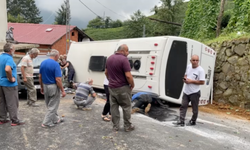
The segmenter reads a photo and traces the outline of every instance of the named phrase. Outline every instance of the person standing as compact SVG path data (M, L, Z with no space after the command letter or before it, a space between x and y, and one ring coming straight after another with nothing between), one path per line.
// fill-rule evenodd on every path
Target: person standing
M205 82L205 74L204 69L200 66L199 65L199 56L195 55L193 55L190 60L191 64L188 65L186 71L185 75L183 79L183 80L185 84L181 107L180 108L180 120L175 124L179 126L184 126L185 124L185 118L188 107L189 102L191 102L193 114L191 119L188 123L187 125L190 126L196 125L196 121L198 116L198 107L200 95L201 95L200 90L200 85L203 85Z
M15 126L24 124L24 122L18 119L18 109L19 105L18 90L18 85L16 80L17 78L17 74L16 65L12 57L15 51L13 44L8 43L4 45L4 53L0 55L0 124L8 123L10 121L8 120L7 119L7 112L9 112L9 116L11 120L11 126Z
M120 106L122 107L123 111L124 129L126 132L134 130L135 126L131 124L130 118L131 120L131 96L132 98L131 92L134 87L134 83L132 74L131 73L131 68L127 57L129 53L128 46L124 44L117 49L116 53L112 55L107 59L105 73L106 76L109 81L110 102L113 126L113 131L118 131L119 129L120 116L119 107Z
M39 107L38 106L36 103L37 99L37 95L35 85L34 87L33 70L33 59L37 57L37 55L41 52L36 48L32 48L28 53L28 55L24 56L22 60L21 61L21 71L23 79L24 85L26 86L27 90L28 99L27 100L27 105L35 107Z
M47 112L43 121L42 126L43 127L53 127L58 123L63 122L63 119L58 116L57 111L59 106L60 100L60 89L62 93L62 97L63 97L67 96L63 88L61 78L61 70L58 62L57 61L59 58L59 53L58 51L53 49L50 54L50 59L47 59L42 62L40 68L39 80L41 87L41 93L44 94L45 101L47 108Z
M101 117L102 117L103 121L110 121L111 116L110 105L110 97L109 99L110 95L108 86L109 82L108 80L105 76L104 83L104 88L106 96L106 103L103 110ZM108 116L106 115L109 114Z

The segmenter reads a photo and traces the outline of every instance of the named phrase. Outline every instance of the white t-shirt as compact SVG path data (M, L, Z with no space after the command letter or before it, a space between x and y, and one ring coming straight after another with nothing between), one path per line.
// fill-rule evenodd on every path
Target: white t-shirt
M104 84L104 85L108 85L109 83L109 82L106 76L105 75Z
M197 68L192 68L192 64L189 64L187 67L185 75L187 75L187 78L193 80L205 81L205 74L204 70L201 66L195 67ZM200 89L200 85L194 84L185 84L184 91L185 94L189 95L195 93L197 93Z
M30 56L31 55L27 55L23 57L21 61L21 66L25 66L24 71L26 75L26 77L33 77L33 61Z

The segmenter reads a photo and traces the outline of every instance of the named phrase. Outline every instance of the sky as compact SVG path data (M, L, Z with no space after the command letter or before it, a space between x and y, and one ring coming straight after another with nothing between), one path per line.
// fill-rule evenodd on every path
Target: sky
M71 16L70 24L72 25L76 25L79 29L86 28L88 23L88 22L96 17L95 13L101 17L105 16L109 16L113 20L119 19L123 21L129 19L132 14L138 10L140 10L143 14L147 16L153 14L153 12L151 12L152 8L156 5L161 5L161 4L160 0L69 0L70 4ZM64 2L64 0L35 0L37 6L41 12L40 14L43 18L43 22L40 24L53 24L54 22L55 17L56 13L60 7ZM91 9L94 13L93 13L84 6L80 1L81 1Z

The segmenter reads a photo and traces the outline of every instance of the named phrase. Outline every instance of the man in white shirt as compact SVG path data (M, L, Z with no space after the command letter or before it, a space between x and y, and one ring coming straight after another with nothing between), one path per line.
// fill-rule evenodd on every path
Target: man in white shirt
M183 126L185 125L185 118L189 102L191 102L192 107L193 115L191 119L188 123L187 125L196 125L196 120L198 116L198 107L200 95L200 85L203 85L205 82L205 74L204 69L200 66L199 65L199 56L195 55L193 55L190 61L192 63L188 65L186 71L185 75L183 79L183 80L185 84L183 96L182 100L182 104L180 108L180 119L176 124L176 125Z
M37 55L41 52L36 48L32 48L28 53L28 55L24 56L22 60L21 61L21 71L23 79L23 81L27 89L28 100L27 101L27 105L35 107L39 107L38 106L36 103L37 99L37 95L35 85L34 87L33 70L33 59L37 57Z

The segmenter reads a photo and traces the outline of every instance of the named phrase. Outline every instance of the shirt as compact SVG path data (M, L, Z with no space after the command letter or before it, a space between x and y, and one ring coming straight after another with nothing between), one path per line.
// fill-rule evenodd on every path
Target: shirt
M33 77L33 61L30 56L31 55L27 55L23 57L21 61L21 66L25 66L24 70L26 77Z
M16 65L11 55L7 53L2 53L0 56L0 86L9 87L13 87L18 85L17 81L17 74ZM7 77L5 70L6 65L7 66L10 66L12 70L12 78L13 76L16 80L15 82L10 82Z
M187 78L193 80L201 81L205 81L205 74L204 70L201 66L195 67L197 68L192 68L192 66L190 63L187 67L185 75L187 75ZM184 91L185 94L189 95L195 93L197 93L200 89L200 85L194 84L185 84Z
M131 70L130 64L127 57L122 54L118 53L111 55L108 59L106 63L106 68L108 73L109 87L112 88L118 88L129 84L125 75L125 72L130 72Z
M78 83L77 85L76 83L77 88L76 93L75 100L87 100L89 94L93 95L95 92L92 87L88 84L82 83Z
M52 59L47 59L43 61L40 66L40 70L39 72L42 76L42 82L45 84L56 84L56 77L61 77L62 75L61 76L61 71L59 63Z

